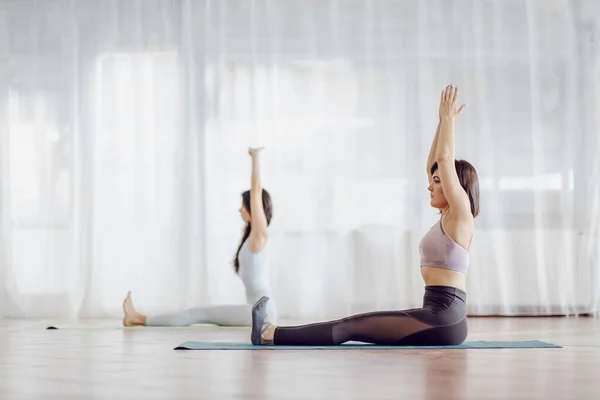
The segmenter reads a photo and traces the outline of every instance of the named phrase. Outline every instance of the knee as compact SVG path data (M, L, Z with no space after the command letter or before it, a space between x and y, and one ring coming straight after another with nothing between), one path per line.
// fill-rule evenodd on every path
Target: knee
M449 341L448 345L459 345L463 343L466 339L468 335L468 326L467 319L466 317L458 323L452 327L451 333L448 337Z

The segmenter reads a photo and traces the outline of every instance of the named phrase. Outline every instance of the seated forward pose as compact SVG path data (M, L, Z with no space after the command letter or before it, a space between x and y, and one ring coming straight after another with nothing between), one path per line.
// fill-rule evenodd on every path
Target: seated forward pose
M270 319L267 307L269 299L266 295L254 304L252 311L252 320L251 342L256 345L338 345L348 341L356 341L384 345L409 345L416 346L461 344L467 338L466 297L466 276L470 260L469 252L474 229L474 219L479 213L479 189L477 173L473 166L466 161L455 160L454 137L454 121L463 111L464 105L456 109L458 90L450 85L442 91L439 110L439 122L426 167L429 179L430 205L440 211L440 219L422 238L419 245L421 260L420 265L425 287L422 308L404 310L363 313L337 320L300 326L276 326Z
M138 313L135 308L129 291L123 303L124 314L123 325L128 326L138 325L155 326L184 326L200 323L205 323L226 326L251 326L251 306L263 296L270 296L271 292L267 272L268 229L272 216L272 204L270 194L261 187L259 168L259 155L263 148L249 149L252 163L251 190L242 193L242 205L240 209L241 218L246 224L244 232L233 263L235 271L242 281L245 287L247 304L234 305L217 305L194 308L171 314L148 316ZM269 312L275 313L275 304L269 304Z

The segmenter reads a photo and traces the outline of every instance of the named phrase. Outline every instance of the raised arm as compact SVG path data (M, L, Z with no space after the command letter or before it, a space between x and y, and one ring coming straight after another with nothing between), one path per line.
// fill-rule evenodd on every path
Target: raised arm
M431 168L434 163L435 163L436 159L437 150L439 134L441 123L441 117L440 119L437 126L435 135L431 146L429 155L427 161L426 170L429 182L431 184L432 179Z
M441 93L440 106L440 116L441 120L436 155L436 159L443 191L451 210L456 213L460 214L471 215L470 206L470 202L467 194L460 184L455 165L455 147L454 124L455 119L458 118L464 109L465 105L463 105L456 111L456 106L458 95L458 89L450 85Z
M250 211L252 220L251 227L251 232L249 238L249 249L253 252L260 252L266 244L268 236L267 227L268 229L267 219L264 211L262 198L263 192L260 179L260 161L259 163L260 153L264 148L250 148L249 153L252 159L252 173L251 178L250 201L251 210Z

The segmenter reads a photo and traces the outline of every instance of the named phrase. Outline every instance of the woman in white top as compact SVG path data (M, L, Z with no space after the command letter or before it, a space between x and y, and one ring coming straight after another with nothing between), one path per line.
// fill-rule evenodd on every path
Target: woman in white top
M268 279L266 257L268 238L268 229L272 216L272 202L269 193L261 187L259 169L259 155L263 148L252 149L248 150L252 160L251 190L242 193L242 205L240 209L241 217L246 224L243 236L233 262L235 271L243 282L245 287L247 304L233 305L217 305L194 308L171 314L148 316L138 313L134 307L130 291L123 303L124 314L123 325L128 326L140 325L151 326L185 326L193 324L204 323L226 326L252 326L251 313L252 305L263 296L272 296ZM271 309L269 315L271 319L271 312L276 315L275 306L270 303Z

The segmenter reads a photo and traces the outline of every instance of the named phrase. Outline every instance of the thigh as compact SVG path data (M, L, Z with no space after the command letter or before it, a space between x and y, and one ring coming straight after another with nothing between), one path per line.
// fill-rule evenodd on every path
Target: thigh
M404 337L393 343L394 345L405 346L439 346L458 345L464 342L467 337L468 329L467 319L466 317L457 323L450 325L445 325L435 326L430 329L418 331Z
M351 317L345 318L336 323L333 328L333 336L334 342L344 342L350 340L378 344L394 344L403 339L417 333L429 330L435 327L434 321L434 317L429 309L410 309L412 310L375 312L356 315Z

